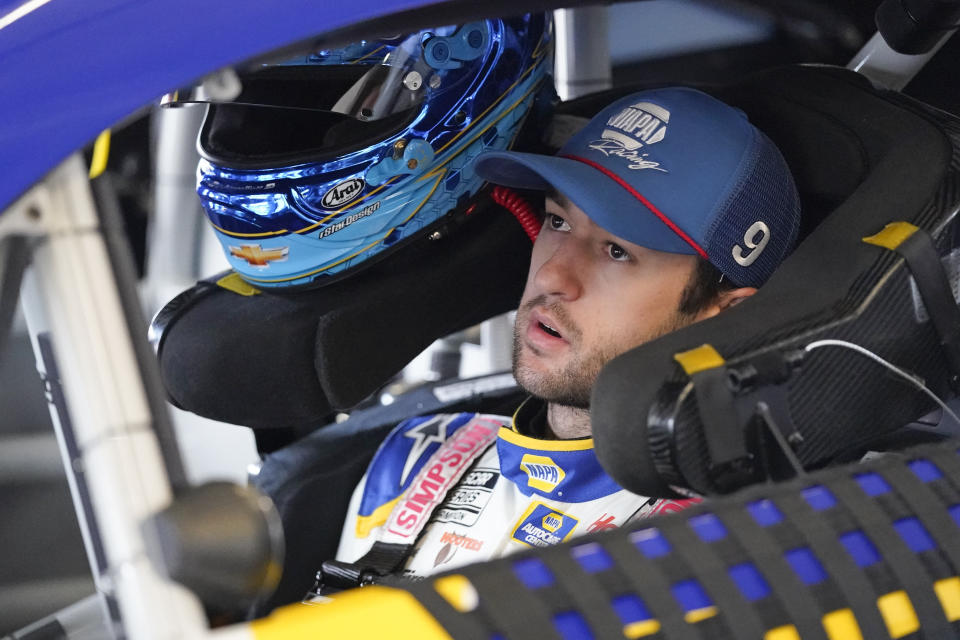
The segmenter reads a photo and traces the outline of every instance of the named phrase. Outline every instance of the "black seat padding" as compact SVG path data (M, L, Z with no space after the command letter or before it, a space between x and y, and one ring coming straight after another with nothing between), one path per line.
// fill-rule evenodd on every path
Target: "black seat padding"
M800 194L803 210L799 239L803 239L828 215L854 193L870 171L870 156L857 130L833 114L826 105L820 108L791 98L798 92L823 92L822 76L833 73L846 78L846 82L868 88L867 80L861 76L835 69L820 69L816 75L792 69L756 79L764 90L759 90L750 83L715 92L718 97L748 112L751 121L776 143L787 160ZM850 105L848 115L854 116L855 105Z
M161 373L168 395L177 406L210 419L261 429L289 428L304 433L329 422L336 412L352 408L376 391L436 339L512 309L519 298L529 260L530 242L514 217L487 199L457 229L435 226L443 237L435 242L424 236L359 274L321 288L290 293L266 293L245 297L211 283L201 283L167 305L158 350Z
M731 310L637 348L611 361L600 375L593 394L592 415L598 457L620 484L638 493L669 492L666 481L655 472L648 441L654 414L670 414L674 431L673 461L688 485L706 494L717 491L705 474L707 449L693 393L680 398L687 381L673 355L709 342L731 365L800 348L819 338L838 338L860 344L925 379L936 394L947 392L947 367L930 322L918 322L911 292L909 274L897 254L861 241L893 221L906 220L936 235L942 254L952 247L952 214L960 200L956 167L957 121L894 93L875 90L861 77L846 70L817 67L792 67L763 74L743 84L716 93L744 110L779 146L796 177L803 204L806 238L757 294ZM827 348L809 353L800 372L787 382L790 415L804 439L794 450L806 467L825 465L839 453L907 423L934 408L931 400L859 353L837 348Z

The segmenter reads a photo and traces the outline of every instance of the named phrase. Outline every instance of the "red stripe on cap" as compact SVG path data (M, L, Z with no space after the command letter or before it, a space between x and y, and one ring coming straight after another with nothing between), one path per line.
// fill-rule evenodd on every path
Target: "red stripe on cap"
M703 259L709 259L706 251L646 198L620 177L611 171L599 164L583 157L572 155L563 155L562 157L581 162L596 169L616 182L644 205L675 233L693 248Z

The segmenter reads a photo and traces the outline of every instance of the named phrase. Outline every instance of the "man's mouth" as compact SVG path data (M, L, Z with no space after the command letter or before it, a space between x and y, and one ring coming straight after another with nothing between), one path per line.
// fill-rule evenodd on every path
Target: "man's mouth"
M541 321L537 323L541 329L548 334L556 338L562 338L562 336L556 329L549 325Z
M562 332L561 327L557 321L553 316L534 310L529 317L528 326L528 337L532 340L534 344L542 348L557 348L567 343L568 339L564 337L564 333L570 333L566 329Z

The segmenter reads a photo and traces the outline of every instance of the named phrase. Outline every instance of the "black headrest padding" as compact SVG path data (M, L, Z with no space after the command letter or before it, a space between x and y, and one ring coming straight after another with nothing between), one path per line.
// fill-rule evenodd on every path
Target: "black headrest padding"
M832 186L827 172L835 170L833 142L839 139L848 149L839 156L844 162L860 156L866 168L863 178L833 211L815 228L756 295L724 313L642 345L612 360L601 372L593 391L591 410L597 453L602 464L623 487L639 492L659 483L647 447L647 417L664 382L678 377L679 368L672 356L709 342L727 359L804 332L804 327L823 326L845 313L853 313L867 292L859 284L879 256L878 249L864 244L862 238L875 233L892 220L911 220L921 213L948 171L952 148L949 140L939 128L926 117L864 85L859 75L841 70L797 66L757 77L740 91L756 94L756 101L783 106L767 115L785 140L790 136L803 153L793 154L789 144L783 151L792 167L798 166L797 178L800 194L815 192L804 180L819 184L825 201L838 197L839 181Z
M510 214L496 206L480 207L457 229L436 242L425 237L357 275L318 289L292 293L265 293L247 298L217 287L178 315L166 330L158 356L165 385L172 401L182 408L211 419L258 428L319 426L335 411L349 409L377 390L434 340L516 307L529 261L530 241Z

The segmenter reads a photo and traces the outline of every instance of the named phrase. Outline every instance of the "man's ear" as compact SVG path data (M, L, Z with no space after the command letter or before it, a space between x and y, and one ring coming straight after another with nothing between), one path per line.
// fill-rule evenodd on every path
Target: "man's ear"
M719 293L715 301L702 310L698 317L698 320L706 319L714 316L738 304L758 292L756 287L741 287L735 289L725 290Z
M757 293L757 288L753 287L741 287L736 289L728 290L721 292L718 297L718 303L719 311L724 311L736 305Z

